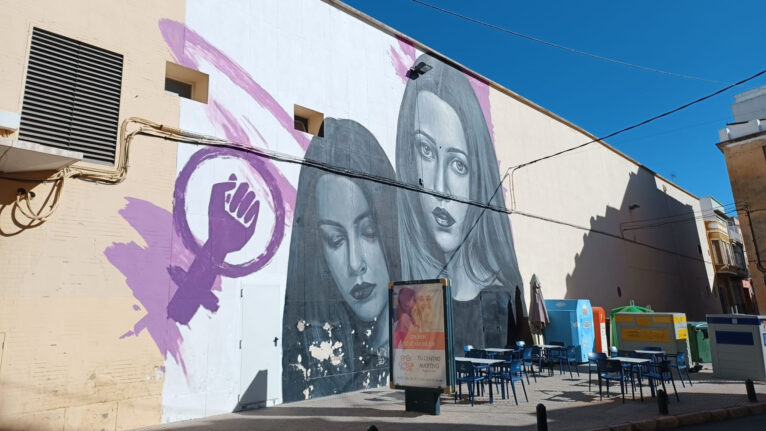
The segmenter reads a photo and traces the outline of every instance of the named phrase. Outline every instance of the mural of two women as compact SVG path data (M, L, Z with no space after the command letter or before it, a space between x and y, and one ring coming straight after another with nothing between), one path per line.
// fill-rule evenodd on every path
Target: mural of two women
M433 69L407 82L399 114L396 142L396 174L375 137L361 125L351 120L326 119L324 138L314 138L306 152L306 159L421 187L438 195L402 189L368 180L333 174L315 167L301 168L290 250L283 327L283 398L285 402L384 385L388 377L388 281L451 278L453 286L454 346L460 352L463 345L502 346L526 335L522 288L507 215L458 202L443 196L455 196L504 208L503 194L494 192L500 181L493 144L480 104L466 76L458 70L427 54L414 61L428 63Z

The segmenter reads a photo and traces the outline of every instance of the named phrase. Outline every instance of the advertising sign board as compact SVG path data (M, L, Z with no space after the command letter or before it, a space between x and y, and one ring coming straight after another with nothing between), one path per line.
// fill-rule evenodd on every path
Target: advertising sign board
M414 394L413 390L429 390L436 393L449 392L454 380L452 341L451 303L450 284L448 279L394 282L390 284L390 316L391 386Z

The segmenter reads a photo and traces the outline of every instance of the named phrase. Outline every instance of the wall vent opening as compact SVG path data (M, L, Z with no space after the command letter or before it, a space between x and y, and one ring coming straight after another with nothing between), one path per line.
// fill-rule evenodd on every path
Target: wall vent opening
M112 164L114 160L116 151L123 67L123 56L85 43L34 27L31 42L19 131L19 139L28 142L82 153L85 160Z

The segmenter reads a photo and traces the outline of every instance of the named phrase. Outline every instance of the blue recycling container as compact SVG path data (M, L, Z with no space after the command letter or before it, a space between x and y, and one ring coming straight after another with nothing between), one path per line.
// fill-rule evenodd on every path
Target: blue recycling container
M587 362L587 355L594 351L594 343L595 337L592 308L589 300L585 299L561 300L548 298L545 302L551 324L543 331L546 344L553 342L562 342L566 345L573 345L578 347L576 353L579 362Z

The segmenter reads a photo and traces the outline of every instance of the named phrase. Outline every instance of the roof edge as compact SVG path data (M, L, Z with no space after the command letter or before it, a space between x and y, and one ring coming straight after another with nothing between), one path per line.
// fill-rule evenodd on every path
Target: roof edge
M456 61L420 42L360 11L338 0L320 0L394 37L406 40L422 51L430 54L481 81L512 98L565 125L585 135L640 168L649 170L654 176L675 187L680 191L699 201L699 197L650 169L616 148L603 141L583 128L512 91L498 83L476 72Z

